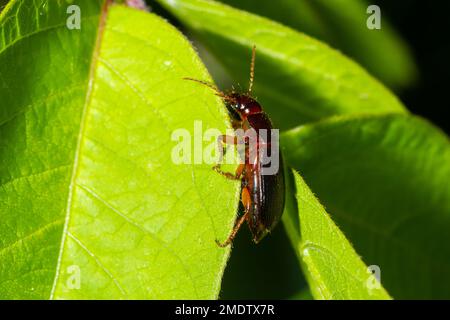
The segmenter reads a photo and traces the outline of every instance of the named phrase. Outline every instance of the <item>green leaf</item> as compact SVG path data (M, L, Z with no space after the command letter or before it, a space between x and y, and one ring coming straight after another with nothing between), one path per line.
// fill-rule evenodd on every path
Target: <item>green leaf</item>
M296 31L269 20L213 1L201 0L156 0L197 34L236 78L247 87L251 50L254 44L257 48L255 83L254 93L265 107L278 127L284 129L303 123L339 114L359 113L404 112L404 108L400 101L387 89L358 65L335 50L322 43Z
M322 40L328 40L331 36L330 31L327 26L327 21L323 20L319 13L315 10L313 2L306 0L280 0L276 1L264 0L258 0L257 6L254 0L220 0L220 2L225 3L233 7L260 15L268 18Z
M299 170L307 183L324 205L367 264L380 266L381 271L381 282L393 297L399 299L450 298L450 246L450 185L448 181L450 174L450 145L448 137L427 122L415 116L391 115L339 117L294 129L282 135L282 145L291 152L285 152L288 164Z
M232 227L237 207L240 186L213 172L209 164L175 165L170 156L175 143L170 137L175 128L184 128L192 133L195 120L202 120L204 129L213 128L224 130L229 126L226 110L211 90L181 79L187 77L211 79L187 40L163 20L151 14L102 1L84 0L75 1L82 13L81 31L66 29L66 3L62 1L16 0L1 14L0 23L0 218L0 295L3 299L131 298L217 298L229 250L219 248L213 240L225 238Z
M363 0L311 0L259 0L256 6L255 0L221 0L221 1L241 9L256 13L275 20L326 42L342 51L362 64L375 76L391 87L398 88L408 86L416 79L417 71L411 54L407 46L390 25L384 13L383 7L381 7L381 30L371 30L367 28L366 22L369 16L366 11L369 4Z
M298 208L297 212L288 210L283 219L299 257L309 284L312 295L317 299L389 299L389 296L369 271L348 241L324 209L298 173L294 171L294 177L296 189L296 197Z

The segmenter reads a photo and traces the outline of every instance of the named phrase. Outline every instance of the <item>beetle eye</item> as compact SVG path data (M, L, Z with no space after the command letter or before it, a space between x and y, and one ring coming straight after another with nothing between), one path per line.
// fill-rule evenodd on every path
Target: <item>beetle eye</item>
M236 111L235 107L231 106L227 106L227 108L229 112L231 118L238 120L240 120L240 116L238 112Z

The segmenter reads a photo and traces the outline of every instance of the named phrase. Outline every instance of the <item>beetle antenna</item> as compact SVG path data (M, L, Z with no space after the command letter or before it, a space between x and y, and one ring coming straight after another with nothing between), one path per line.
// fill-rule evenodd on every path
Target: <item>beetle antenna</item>
M233 102L236 100L232 98L218 89L215 85L205 81L187 77L182 78L185 80L193 81L201 84L215 91L215 94L223 99L227 101Z
M252 50L252 55L250 71L250 78L249 85L248 94L251 94L254 80L255 63L256 51L256 47L254 44Z
M211 89L217 93L223 94L216 86L210 83L205 81L192 78L186 77L182 78L185 80L193 81L201 84L205 86L206 86Z

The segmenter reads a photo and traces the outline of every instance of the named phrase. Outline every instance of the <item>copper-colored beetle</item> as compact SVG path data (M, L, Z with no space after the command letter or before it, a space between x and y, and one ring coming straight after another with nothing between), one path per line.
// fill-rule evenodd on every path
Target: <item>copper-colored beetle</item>
M256 144L246 144L244 163L239 165L234 174L222 171L219 164L214 166L214 170L230 179L242 181L241 201L244 208L244 214L239 218L227 239L223 242L216 241L219 246L224 247L231 244L242 224L246 221L253 236L253 240L256 244L269 232L273 229L282 216L285 199L285 187L283 161L279 153L279 169L275 174L265 175L261 174L263 163L262 154L271 154L272 150L271 135L267 134L264 139L259 133L261 129L266 129L269 133L273 127L271 121L260 105L251 95L254 76L255 56L256 50L253 46L249 88L247 92L243 93L232 92L228 94L221 91L212 84L200 80L189 78L184 79L197 82L207 86L215 91L217 95L223 98L230 115L234 129L253 129L257 132ZM219 143L224 144L239 144L237 137L219 136ZM262 148L267 148L264 152L260 152Z

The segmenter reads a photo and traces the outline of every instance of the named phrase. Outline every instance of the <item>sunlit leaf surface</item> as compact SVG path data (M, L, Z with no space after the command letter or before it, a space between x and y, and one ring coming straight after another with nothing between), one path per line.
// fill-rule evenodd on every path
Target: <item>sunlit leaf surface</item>
M216 298L219 292L221 278L230 250L219 248L213 240L225 238L232 226L237 207L239 184L227 180L215 173L208 164L177 165L172 162L171 151L176 142L171 139L172 130L184 128L192 133L195 120L201 120L205 130L211 127L223 130L229 125L223 104L210 90L181 79L187 77L210 79L208 74L187 40L165 21L151 14L117 5L109 6L101 1L85 0L76 1L82 12L81 30L66 29L66 5L63 1L19 0L11 3L1 16L0 77L0 298L66 298L150 298Z

